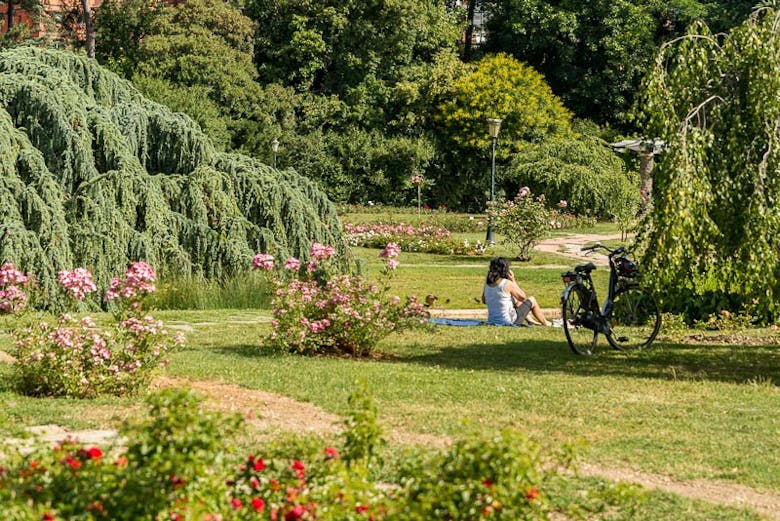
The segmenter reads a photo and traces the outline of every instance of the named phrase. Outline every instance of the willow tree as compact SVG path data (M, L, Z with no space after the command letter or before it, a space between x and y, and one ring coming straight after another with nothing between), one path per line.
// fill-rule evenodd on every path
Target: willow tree
M162 272L217 277L246 270L254 253L260 250L306 259L311 242L331 243L341 247L340 226L333 203L311 182L290 170L281 172L245 156L216 152L210 140L191 119L144 98L131 84L88 59L66 52L25 47L0 52L0 257L36 274L44 288L51 288L58 270L80 266L89 267L103 283L133 260L144 259Z
M668 140L671 148L654 171L654 209L641 240L648 277L671 307L688 312L694 318L719 309L744 310L766 320L775 320L780 310L780 224L780 79L780 12L775 5L756 9L750 18L725 36L715 36L703 25L694 25L686 36L664 45L646 82L640 105L646 135Z

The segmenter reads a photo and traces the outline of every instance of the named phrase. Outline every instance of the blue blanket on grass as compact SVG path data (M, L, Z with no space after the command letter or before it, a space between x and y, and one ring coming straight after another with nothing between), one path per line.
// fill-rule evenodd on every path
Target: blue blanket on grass
M477 326L492 325L483 320L473 319L443 318L445 317L433 317L428 319L430 323L438 325L459 326ZM513 324L509 327L531 327L530 325L526 324L521 325Z

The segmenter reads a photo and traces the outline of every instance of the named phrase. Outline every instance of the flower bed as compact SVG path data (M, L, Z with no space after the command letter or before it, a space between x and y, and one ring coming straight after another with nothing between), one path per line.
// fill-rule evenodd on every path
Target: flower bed
M120 435L126 446L101 448L69 441L23 453L7 448L0 453L0 502L6 520L151 520L182 521L283 520L358 521L445 519L453 521L546 519L552 511L562 518L584 517L585 512L618 512L621 508L634 507L640 498L630 487L600 495L582 487L571 505L555 497L557 483L564 481L573 456L571 449L547 449L514 430L456 441L447 451L408 451L396 464L398 469L390 475L377 473L382 441L374 405L363 386L352 394L341 442L334 445L303 438L266 446L253 453L235 456L230 440L242 420L203 410L193 393L170 390L149 397L149 417L141 422L126 424Z
M415 226L404 224L389 224L379 223L368 225L357 225L346 223L343 228L347 240L350 245L372 248L381 248L390 241L400 246L401 251L410 252L456 255L479 255L485 253L486 245L479 241L473 243L467 240L459 241L452 239L450 231L440 227L428 225Z

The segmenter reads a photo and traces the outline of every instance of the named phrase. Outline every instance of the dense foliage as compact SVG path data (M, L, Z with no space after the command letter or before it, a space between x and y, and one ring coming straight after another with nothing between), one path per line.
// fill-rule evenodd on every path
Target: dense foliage
M666 156L654 171L654 206L647 232L640 238L644 249L644 266L653 274L647 279L657 287L667 306L686 311L694 318L721 308L742 309L765 320L775 320L780 312L780 259L777 255L780 233L780 130L778 126L780 78L780 30L780 14L776 5L758 10L749 20L725 36L713 36L705 25L694 26L688 35L662 48L641 100L641 120L650 135L658 135L672 144Z
M35 274L41 287L54 292L56 272L79 264L91 269L99 285L107 285L109 274L123 270L131 260L144 259L161 272L217 276L245 270L255 251L262 249L307 258L309 245L316 240L340 245L340 225L333 204L311 182L291 171L280 173L248 157L216 152L211 142L189 118L149 101L125 81L91 61L66 52L23 47L0 52L0 217L3 224L0 240L0 256Z
M507 52L539 70L568 107L580 117L593 118L596 122L623 126L627 124L626 115L634 100L642 78L651 67L654 54L662 43L682 34L690 23L696 20L712 21L719 30L727 30L745 18L754 4L754 0L724 1L674 0L670 1L650 0L633 1L623 0L595 0L587 2L571 0L484 0L483 4L490 14L488 21L488 40L484 50L488 52Z
M465 207L478 212L484 207L489 178L490 140L487 134L487 118L503 119L499 137L499 146L496 150L499 161L509 155L568 132L570 128L571 114L553 93L540 74L528 66L505 54L486 57L479 61L471 71L458 77L450 87L450 96L437 107L437 132L440 143L440 152L447 166L433 175L437 184L449 186L443 203L451 207Z
M602 139L587 135L579 136L569 135L561 138L547 140L536 147L530 147L513 156L510 165L499 172L502 177L512 180L518 186L528 186L534 193L542 193L552 202L566 200L569 211L579 215L596 217L602 219L616 219L625 220L635 215L638 209L639 197L639 180L635 172L627 172L624 161L612 151Z

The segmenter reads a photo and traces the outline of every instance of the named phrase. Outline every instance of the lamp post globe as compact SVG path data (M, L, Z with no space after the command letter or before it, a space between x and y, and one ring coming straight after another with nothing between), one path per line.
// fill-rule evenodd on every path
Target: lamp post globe
M498 135L500 131L501 125L503 120L496 118L487 118L488 128L488 133L492 141L492 156L491 169L490 192L490 201L492 204L495 200L495 169L496 147ZM487 228L486 241L488 245L495 245L495 238L492 220L489 216Z
M276 164L277 154L279 146L279 142L278 139L274 138L272 142L271 141L273 156L273 167L276 168Z

